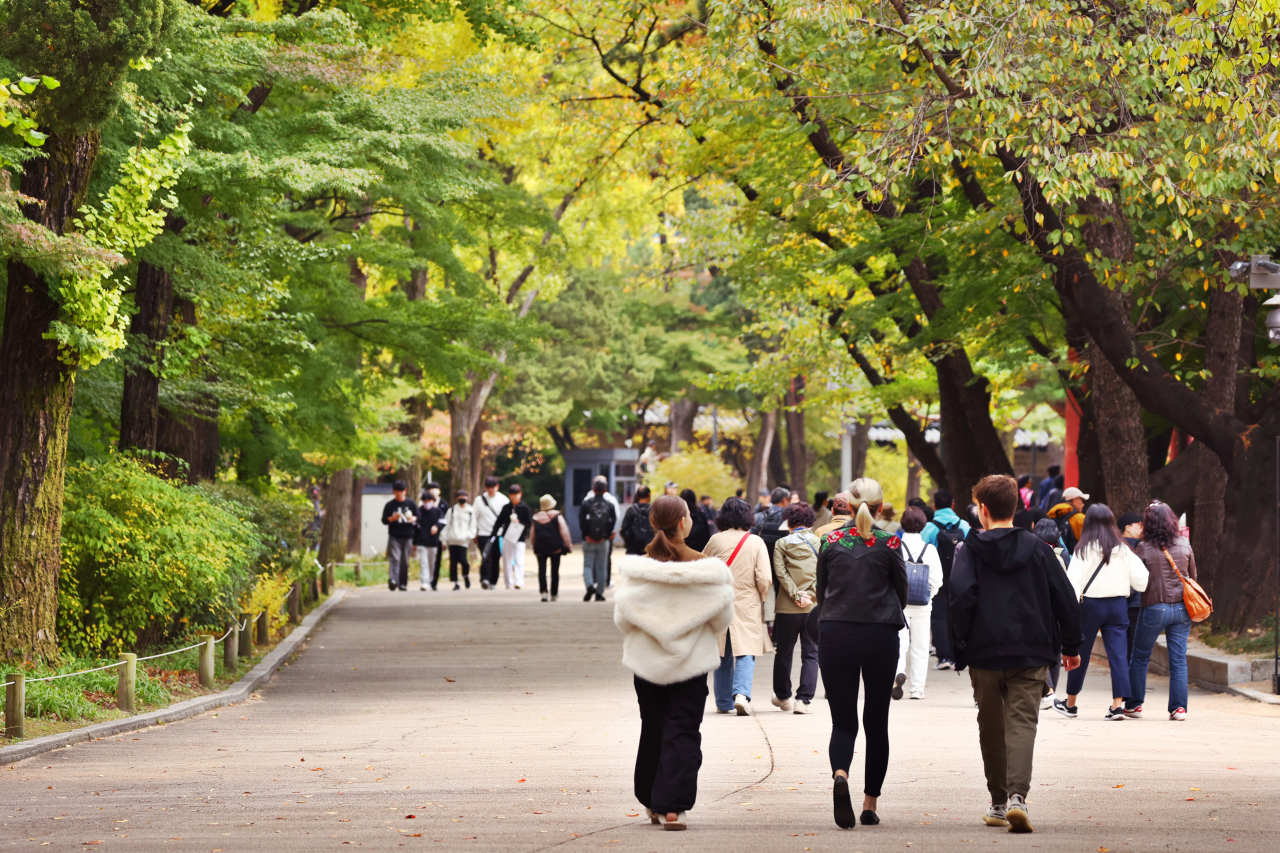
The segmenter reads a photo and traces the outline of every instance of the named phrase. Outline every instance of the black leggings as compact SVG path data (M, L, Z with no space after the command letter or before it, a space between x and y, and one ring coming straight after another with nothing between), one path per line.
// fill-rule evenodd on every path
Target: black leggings
M458 579L458 566L461 565L463 577L469 577L468 546L449 544L450 570L450 581L456 583Z
M900 626L888 624L826 621L820 624L819 663L832 718L832 733L829 745L829 757L832 771L842 770L849 773L859 726L857 713L860 682L865 686L863 725L866 741L864 794L879 798L889 759L888 717L897 665Z
M557 553L549 555L536 554L538 569L539 592L544 594L548 592L547 564L550 560L551 575L550 580L550 594L554 596L558 595L559 579L559 571L561 554Z

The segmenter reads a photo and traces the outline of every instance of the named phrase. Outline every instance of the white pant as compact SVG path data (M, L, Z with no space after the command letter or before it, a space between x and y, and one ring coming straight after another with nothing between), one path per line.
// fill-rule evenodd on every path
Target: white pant
M901 629L899 636L899 653L897 672L908 675L908 693L924 693L929 659L931 606L913 606L905 607L907 626Z
M514 586L523 587L524 583L524 558L527 543L504 540L503 545L502 560L503 576L506 589Z
M420 567L420 582L423 587L429 586L433 579L433 573L439 546L415 546Z

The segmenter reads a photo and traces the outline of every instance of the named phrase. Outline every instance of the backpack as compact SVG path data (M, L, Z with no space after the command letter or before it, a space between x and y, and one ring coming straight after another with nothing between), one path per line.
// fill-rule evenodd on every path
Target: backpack
M560 513L551 514L551 519L545 523L534 522L534 554L545 556L562 553L564 549L564 544L560 530Z
M964 534L960 527L960 520L947 525L943 525L933 522L939 529L939 533L936 539L936 547L939 555L945 583L949 579L957 546L964 540Z
M629 512L633 514L632 521L626 527L625 543L627 551L631 553L642 553L645 547L652 541L654 534L649 517L651 505L638 503L629 507Z
M924 544L919 555L913 557L907 549L906 544L902 543L902 550L906 558L905 562L908 582L907 605L921 606L930 604L932 600L930 593L929 574L929 566L922 561L928 544Z
M1076 546L1078 545L1078 540L1070 523L1070 519L1080 512L1077 510L1054 520L1058 528L1060 537L1065 551L1073 554Z
M614 523L612 508L605 498L597 495L588 500L585 504L587 508L586 523L582 532L585 537L599 541L609 540L612 536Z
M767 510L761 515L757 525L757 533L766 545L770 563L772 565L774 549L777 542L789 533L780 529L783 523L781 510L775 513Z

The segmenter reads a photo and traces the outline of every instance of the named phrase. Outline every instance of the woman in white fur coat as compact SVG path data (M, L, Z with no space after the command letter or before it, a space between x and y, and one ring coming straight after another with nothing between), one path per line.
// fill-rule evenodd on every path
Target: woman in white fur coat
M621 583L615 595L614 622L624 635L623 664L633 672L642 725L634 776L635 793L653 823L672 831L687 829L686 812L695 805L697 777L702 761L700 727L708 694L707 675L721 664L717 637L727 629L734 617L734 596L731 573L722 559L705 557L683 544L693 525L686 503L677 496L665 495L654 501L649 518L655 534L644 555L627 555L621 562Z

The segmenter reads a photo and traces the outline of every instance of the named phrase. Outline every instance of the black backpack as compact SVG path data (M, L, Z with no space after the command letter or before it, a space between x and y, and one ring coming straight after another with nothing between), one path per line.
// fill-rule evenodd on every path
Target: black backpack
M564 543L560 529L560 515L556 512L547 523L534 522L534 551L535 555L547 556L564 552Z
M1078 540L1070 523L1070 519L1081 511L1077 510L1056 519L1055 520L1063 547L1068 553L1073 554L1075 549L1078 544Z
M766 545L770 563L772 565L774 549L777 542L786 535L787 531L781 530L783 519L781 509L774 513L772 508L762 513L756 531Z
M654 533L649 516L651 505L644 503L635 503L628 510L632 515L632 519L628 525L624 521L625 531L625 542L627 553L643 553L644 549L653 539Z
M599 541L607 540L612 537L615 515L608 501L602 496L596 495L584 502L587 509L586 520L583 532L583 536Z
M960 527L960 521L956 521L946 525L939 524L935 520L934 524L939 527L939 533L936 539L936 546L943 571L944 583L949 579L957 546L964 540L964 533Z

